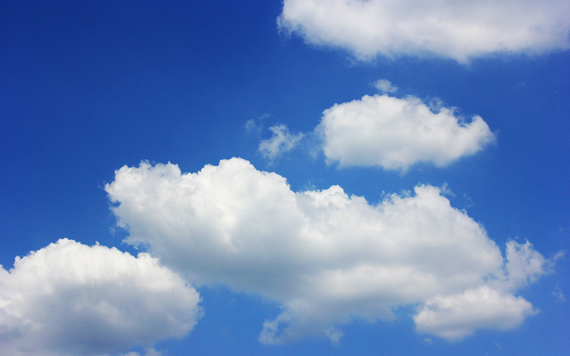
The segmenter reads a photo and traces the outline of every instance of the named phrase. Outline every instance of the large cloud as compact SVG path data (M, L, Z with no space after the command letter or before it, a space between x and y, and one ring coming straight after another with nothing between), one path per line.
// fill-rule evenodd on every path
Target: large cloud
M429 162L441 168L462 157L471 155L483 149L486 145L495 139L486 122L479 116L475 116L468 124L455 116L454 109L442 107L430 108L418 98L411 96L401 99L385 95L375 95L341 104L336 104L323 112L323 118L316 130L323 140L323 149L328 162L338 161L341 166L380 166L386 169L406 170L412 165L419 162Z
M512 1L504 0L446 0L440 1L406 0L285 0L282 13L278 20L279 28L300 34L308 43L340 47L350 50L360 59L370 59L378 55L393 57L404 55L427 56L442 56L465 62L472 57L495 53L539 53L552 50L570 48L570 7L567 0L549 0L545 1L525 0Z
M417 186L414 194L393 195L377 205L371 205L362 197L347 195L339 185L320 191L293 192L284 178L274 173L257 171L248 161L235 158L219 162L219 166L206 165L199 173L182 174L178 166L171 164L153 166L144 162L138 167L123 167L116 172L115 180L106 186L119 225L129 230L128 244L145 246L166 265L184 274L191 282L199 284L223 284L237 291L258 294L283 305L283 313L265 323L259 338L264 343L275 343L313 335L327 336L335 342L343 333L336 327L356 318L371 320L393 318L391 308L403 305L416 305L420 307L415 318L419 330L452 339L467 335L480 327L502 329L513 328L534 311L530 303L512 295L517 289L549 271L550 262L533 249L531 243L509 242L507 259L503 259L500 248L487 237L485 230L462 211L453 208L437 187ZM462 312L470 305L495 307L475 318ZM461 324L461 335L449 334L447 329ZM445 299L454 302L457 307L443 308Z
M158 260L143 252L136 258L127 253L98 245L90 247L67 239L62 239L23 258L17 258L10 272L0 267L0 345L3 355L35 356L42 355L91 355L114 354L127 351L129 347L138 345L151 348L155 342L168 338L185 336L194 326L200 314L198 293L173 272L159 265ZM148 354L157 354L151 350Z

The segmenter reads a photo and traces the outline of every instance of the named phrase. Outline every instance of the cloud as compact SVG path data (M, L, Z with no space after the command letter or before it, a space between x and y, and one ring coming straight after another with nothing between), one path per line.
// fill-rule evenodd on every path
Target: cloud
M281 124L270 127L269 130L273 133L271 139L262 140L258 149L265 158L271 161L275 160L280 155L285 152L291 151L305 135L301 133L292 135L286 125Z
M0 341L4 355L24 356L55 355L97 355L122 353L137 345L149 348L147 355L157 354L152 348L153 344L161 340L174 337L184 337L194 326L200 314L198 293L173 272L159 265L158 260L145 253L140 253L136 258L127 253L98 245L90 247L68 239L62 239L22 258L17 257L11 270L0 269Z
M384 93L391 93L397 91L398 88L389 81L384 79L381 79L374 82L374 86L379 90Z
M314 45L337 47L348 50L361 60L370 60L379 55L391 58L402 56L438 56L466 62L471 58L496 53L541 53L559 49L564 50L569 48L570 10L566 0L551 0L538 2L533 0L507 1L476 0L458 1L449 0L437 1L409 0L396 1L380 0L285 0L282 13L277 20L280 30L301 35L306 42Z
M566 300L566 297L559 285L560 284L557 284L554 290L554 291L550 294L556 297L558 301L563 302L567 301Z
M420 305L416 319L418 330L446 338L454 339L480 328L495 326L500 329L515 327L533 311L529 303L511 294L547 269L550 262L534 251L531 244L520 245L513 241L509 243L510 257L505 261L500 249L487 235L483 228L462 211L455 209L437 187L417 186L412 194L392 195L376 205L371 205L363 197L347 195L339 185L322 190L293 192L284 177L274 173L258 171L246 160L233 158L221 161L218 166L207 165L200 172L182 174L178 166L171 164L151 165L143 161L139 167L123 167L115 172L115 181L105 186L119 225L130 232L126 242L135 246L144 246L163 263L198 285L224 285L236 291L260 295L282 305L282 313L264 324L258 340L265 343L281 343L313 335L327 337L337 342L343 333L338 327L356 318L367 320L392 320L392 308L404 305ZM496 306L477 318L463 313L465 305ZM462 326L462 335L452 335L447 332L451 324ZM445 301L453 302L454 307L445 309ZM515 261L533 261L530 265Z
M507 262L506 266L508 278L506 282L514 286L525 286L538 280L543 275L553 273L555 261L563 256L563 252L558 253L550 259L545 259L541 254L534 250L532 245L528 240L523 245L510 240L506 245L506 256Z
M348 166L378 166L389 169L406 171L410 166L420 162L431 163L439 167L446 166L462 157L471 155L481 150L495 138L485 121L479 116L475 116L468 123L455 116L454 109L443 107L431 108L416 97L411 96L401 99L385 95L375 95L341 104L336 104L323 112L322 120L316 130L323 140L323 149L328 162L338 161L341 167Z
M270 117L270 114L266 113L254 119L251 119L247 120L245 125L244 126L246 132L252 132L258 134L256 135L260 135L263 127L263 122L266 118Z
M159 351L157 351L153 348L151 348L146 350L144 356L163 356L163 353ZM140 356L142 355L137 352L130 352L128 353L120 356Z
M471 289L459 294L448 296L439 296L429 299L414 318L418 331L433 334L449 340L457 340L472 334L477 329L487 329L508 330L520 326L526 317L538 313L529 302L520 297L516 297L484 286L476 289Z
M259 126L254 119L248 119L244 127L247 132L258 132L260 131L260 127Z

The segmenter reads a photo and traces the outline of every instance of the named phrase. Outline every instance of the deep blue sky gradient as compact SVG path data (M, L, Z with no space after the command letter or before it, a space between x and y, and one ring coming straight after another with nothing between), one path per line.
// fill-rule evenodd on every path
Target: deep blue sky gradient
M278 0L218 1L106 1L0 2L0 265L11 268L15 256L23 256L65 236L89 245L96 243L131 251L122 241L125 232L111 233L115 224L103 186L114 179L114 171L124 165L137 165L141 160L178 163L184 172L195 172L205 165L236 156L250 160L259 169L274 171L286 177L294 191L313 187L322 189L338 183L349 194L364 195L369 202L378 202L386 194L411 189L418 183L447 184L456 195L449 197L454 207L466 210L502 248L509 239L529 239L538 251L548 257L561 250L570 250L570 139L570 52L557 52L534 57L521 56L480 58L466 66L447 59L378 59L372 63L358 63L344 51L306 46L301 39L278 33L276 21L283 5ZM358 321L342 327L345 335L338 347L325 340L306 340L283 346L260 345L256 339L264 320L278 315L279 307L258 297L232 293L222 287L201 290L205 315L186 340L160 343L156 349L168 349L171 355L458 355L563 355L569 351L570 307L550 294L557 287L570 295L568 259L557 261L556 274L545 277L520 293L543 313L528 318L519 329L503 333L482 331L455 344L432 337L433 345L421 343L425 336L415 333L410 309L398 311L397 321L371 324ZM269 137L268 127L278 123L287 124L292 132L309 132L319 123L322 111L334 105L378 93L371 83L384 77L399 87L396 96L415 95L427 101L438 98L447 106L454 106L467 118L480 114L499 139L484 151L442 169L420 164L405 174L372 168L339 169L325 164L322 153L315 158L301 147L270 166L257 151L260 137L244 128L247 119L258 120L263 127L261 138Z

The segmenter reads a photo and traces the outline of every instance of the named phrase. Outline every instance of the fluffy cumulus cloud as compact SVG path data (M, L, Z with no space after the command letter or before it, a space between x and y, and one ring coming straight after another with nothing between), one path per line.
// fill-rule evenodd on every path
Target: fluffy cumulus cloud
M414 318L419 331L455 340L480 328L511 329L520 324L525 317L535 312L530 303L514 295L518 288L550 271L551 262L535 251L530 243L510 242L507 248L507 258L503 258L500 248L489 238L483 228L462 211L454 209L436 186L417 186L413 193L391 196L374 206L360 196L348 196L339 185L322 190L293 192L284 178L274 173L258 171L246 160L234 158L222 161L218 166L207 165L200 172L182 174L178 166L171 164L153 166L144 162L138 167L123 167L115 172L115 180L105 187L120 225L129 231L128 243L147 247L165 265L179 272L198 285L223 284L236 291L257 294L283 305L282 313L264 324L258 340L265 343L277 343L321 334L337 342L342 335L340 326L355 318L370 320L393 319L392 308L404 305L420 306ZM471 307L485 309L485 313L464 313ZM457 326L461 327L460 333L450 333Z
M264 157L270 161L274 160L283 153L290 151L299 144L299 142L305 135L301 133L295 134L291 134L287 126L281 124L270 127L269 129L272 133L272 137L261 141L258 149Z
M538 313L530 303L522 298L485 287L480 287L459 294L447 296L439 296L428 299L414 318L418 331L433 334L451 340L460 339L473 333L475 328L489 328L501 330L508 330L519 326L527 316Z
M309 43L344 48L354 53L357 58L367 60L379 55L394 57L405 55L420 56L441 56L465 62L474 57L494 53L537 53L570 47L570 7L567 0L548 0L544 1L524 0L509 1L505 0L469 0L463 1L449 0L435 1L413 0L285 0L282 13L278 19L278 25L283 30L299 34Z
M23 258L16 258L13 268L8 271L0 267L0 348L2 355L19 356L92 355L119 354L136 345L149 348L147 355L159 355L152 348L153 344L166 338L183 337L193 328L200 314L198 293L177 275L159 264L158 260L145 253L140 254L136 257L105 246L87 246L68 239L62 239Z
M380 166L384 168L404 171L414 164L421 162L431 163L439 167L445 166L462 157L471 155L481 150L495 139L487 124L480 116L474 116L468 123L456 116L453 108L427 106L418 97L409 96L402 99L385 95L365 96L360 100L335 105L324 111L322 120L316 131L323 139L323 149L328 162L339 162L340 166Z

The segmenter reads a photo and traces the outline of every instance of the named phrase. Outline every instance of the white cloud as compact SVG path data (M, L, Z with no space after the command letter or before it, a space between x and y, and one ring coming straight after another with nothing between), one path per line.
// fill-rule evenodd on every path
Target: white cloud
M266 113L254 119L251 119L247 120L245 125L244 126L246 132L252 132L258 134L256 135L260 135L262 130L263 124L263 120L264 120L269 117L270 117L270 114Z
M293 192L283 176L256 170L248 161L235 158L221 161L219 166L206 165L199 173L182 174L178 166L171 164L153 166L144 162L138 167L123 167L115 173L115 180L106 186L119 225L129 230L128 244L145 246L166 265L179 272L198 285L221 284L238 291L259 295L282 304L283 312L274 319L266 321L258 340L265 343L278 343L318 334L337 342L343 333L337 327L355 318L370 320L393 318L391 308L403 305L424 305L416 317L418 330L449 338L460 337L447 332L451 322L461 326L465 335L480 327L510 328L519 324L532 310L529 303L510 294L536 276L550 263L532 249L532 245L510 242L511 257L505 262L499 248L487 235L484 229L462 211L453 208L437 187L417 186L414 194L393 195L377 205L371 205L362 197L347 195L339 185L320 191ZM462 316L465 300L472 304L498 306L476 318ZM454 301L458 307L442 309L444 300ZM486 295L491 295L491 302L487 303ZM513 263L526 260L533 263Z
M460 62L467 62L470 58L495 53L541 53L553 50L569 48L570 10L567 0L549 0L545 1L523 0L514 1L480 0L457 1L451 0L434 1L414 0L390 1L386 0L285 0L282 13L278 19L279 29L299 34L310 44L338 47L351 51L358 59L369 60L378 55L390 57L407 56L440 56L454 59Z
M328 162L338 161L341 166L380 166L384 168L404 171L414 164L421 162L432 163L439 167L445 166L462 157L471 155L481 150L495 138L485 121L479 116L474 116L469 124L455 116L454 109L445 107L431 108L418 98L411 96L401 99L384 95L374 96L365 96L360 100L335 105L324 111L322 120L316 131L323 139L323 149Z
M508 330L520 326L526 317L538 313L529 302L520 297L516 297L484 286L476 289L471 289L459 294L447 296L439 296L429 299L414 318L418 331L433 334L449 340L457 340L472 334L477 329L485 329Z
M554 261L564 255L561 251L551 259L545 259L541 254L534 250L532 244L527 240L524 245L511 241L506 244L506 258L507 262L506 267L506 274L510 277L505 282L513 286L524 286L536 281L543 275L553 273Z
M19 356L62 355L97 355L121 353L136 345L150 347L146 355L158 354L152 348L153 344L166 338L183 337L193 328L200 314L198 293L173 272L159 265L158 260L143 252L136 257L118 250L98 245L90 247L67 239L62 239L23 258L17 258L11 271L0 267L0 341L3 355Z
M157 351L153 348L151 348L146 350L144 356L163 356L163 353L159 351ZM137 352L130 352L128 353L121 356L140 356L142 355Z
M270 127L269 129L272 133L272 137L270 139L262 140L258 149L266 159L272 161L280 155L285 152L291 151L305 135L301 133L292 135L286 125L281 124Z
M374 82L374 86L379 90L384 93L391 93L397 91L398 88L389 81L384 79L381 79Z
M552 295L556 297L558 301L563 302L567 301L566 300L566 297L559 285L557 284L554 290L551 294Z
M251 132L258 132L260 131L260 127L259 126L254 119L248 119L244 127L246 131Z

